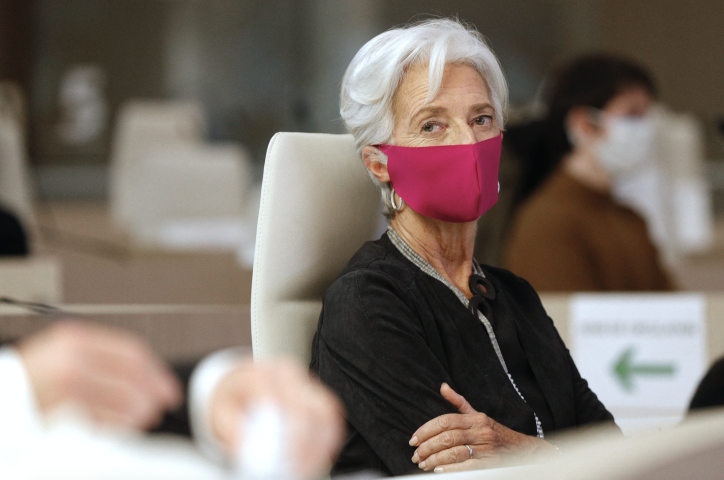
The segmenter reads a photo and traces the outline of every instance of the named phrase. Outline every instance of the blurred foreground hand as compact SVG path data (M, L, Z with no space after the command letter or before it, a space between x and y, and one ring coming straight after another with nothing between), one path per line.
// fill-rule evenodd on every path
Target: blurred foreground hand
M225 448L228 455L232 458L243 438L249 414L257 405L273 404L283 413L286 423L286 443L290 448L291 461L297 478L312 478L327 471L341 446L344 430L344 413L340 402L317 378L312 378L307 370L290 361L277 361L266 363L254 363L250 360L226 375L219 384L211 400L210 417L212 432Z
M173 374L140 337L124 330L77 321L62 321L23 341L16 348L23 362L34 391L39 408L44 414L59 406L68 403L80 406L96 421L100 423L146 430L161 421L164 412L178 405L182 398L181 387Z

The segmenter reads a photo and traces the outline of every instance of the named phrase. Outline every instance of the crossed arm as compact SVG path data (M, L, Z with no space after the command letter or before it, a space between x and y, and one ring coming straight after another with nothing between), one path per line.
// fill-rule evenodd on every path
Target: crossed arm
M521 460L534 453L555 451L555 447L541 439L513 431L484 414L473 409L467 401L444 382L440 390L441 395L459 410L460 414L447 414L439 416L427 422L414 432L409 445L417 447L411 460L423 470L428 471L433 470L437 473L486 468L498 466L509 456L516 456Z
M440 357L433 353L430 344L436 328L421 318L427 313L412 310L420 301L403 301L406 293L385 275L371 272L349 274L337 280L327 295L344 301L326 301L317 336L314 366L322 379L341 395L348 408L349 421L393 475L407 474L417 466L426 471L437 469L444 471L491 466L509 454L525 454L553 447L543 440L518 433L498 423L482 412L476 412L465 399L448 386L454 381ZM470 461L470 452L466 445L472 449L474 458ZM349 458L358 458L352 451ZM359 465L370 469L373 465Z

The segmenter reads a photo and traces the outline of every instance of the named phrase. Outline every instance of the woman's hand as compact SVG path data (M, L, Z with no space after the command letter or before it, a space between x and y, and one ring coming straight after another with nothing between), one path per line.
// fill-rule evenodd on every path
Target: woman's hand
M437 473L493 467L499 465L506 455L524 455L555 448L547 442L536 437L525 435L514 431L498 423L486 415L473 409L467 401L444 382L440 390L443 397L455 406L462 413L441 415L424 424L413 435L409 445L418 446L411 460L423 470L428 471L433 470Z

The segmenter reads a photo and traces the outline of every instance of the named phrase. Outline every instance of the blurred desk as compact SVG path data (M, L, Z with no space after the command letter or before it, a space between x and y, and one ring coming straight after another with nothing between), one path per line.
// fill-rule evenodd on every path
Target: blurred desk
M242 346L251 347L250 314L250 305L62 305L63 311L71 313L81 319L123 328L136 332L146 338L156 352L172 362L177 362L198 359L218 349L234 346ZM0 305L0 340L10 340L23 337L38 331L55 321L71 317L33 313L24 307L8 305Z
M56 257L47 255L32 255L27 257L7 257L0 259L0 291L1 295L37 302L45 302L56 303L62 301L62 273L61 262Z
M658 479L662 480L683 479L710 480L721 479L724 466L724 414L719 410L709 412L688 421L677 428L626 439L615 433L599 429L572 433L567 437L565 454L540 457L535 465L435 475L431 477L419 475L403 477L410 480L421 480L425 478L444 480L645 480Z
M717 218L714 224L714 237L711 247L706 251L683 256L677 264L671 270L672 279L679 288L686 291L696 291L717 293L724 290L724 218Z
M497 468L437 474L433 474L436 480L507 480L529 478L535 478L540 469L539 466L531 465L529 466L521 466ZM404 478L407 480L421 480L430 478L430 474L425 473L418 475L412 475L396 478Z

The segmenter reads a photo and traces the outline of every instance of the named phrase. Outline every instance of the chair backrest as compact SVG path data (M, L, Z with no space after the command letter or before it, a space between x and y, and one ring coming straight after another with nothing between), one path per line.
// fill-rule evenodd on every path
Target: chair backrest
M21 88L12 82L0 81L0 204L9 209L18 216L26 228L34 228L35 220L32 202L34 195L30 177L28 158L25 142L25 106Z
M136 200L134 190L142 174L139 171L144 157L150 149L158 146L175 145L180 142L202 142L206 134L206 122L202 106L197 102L181 100L131 100L124 104L119 111L113 136L109 176L109 205L112 218L117 225L125 227L132 224L134 215L141 207Z
M371 239L379 229L381 214L379 195L356 152L351 135L292 133L277 133L270 142L266 157L259 214L252 286L251 315L252 339L255 359L290 356L308 364L311 351L311 341L316 328L324 293L357 249L367 240Z
M205 143L180 141L173 144L150 146L142 157L137 181L133 188L134 195L134 215L127 222L129 232L133 241L147 247L166 248L170 246L164 239L164 230L185 224L189 226L195 222L202 229L205 222L221 222L231 226L238 225L244 214L245 201L251 181L252 169L250 156L242 146L232 142ZM232 238L229 247L238 248ZM223 240L217 246L225 244Z

